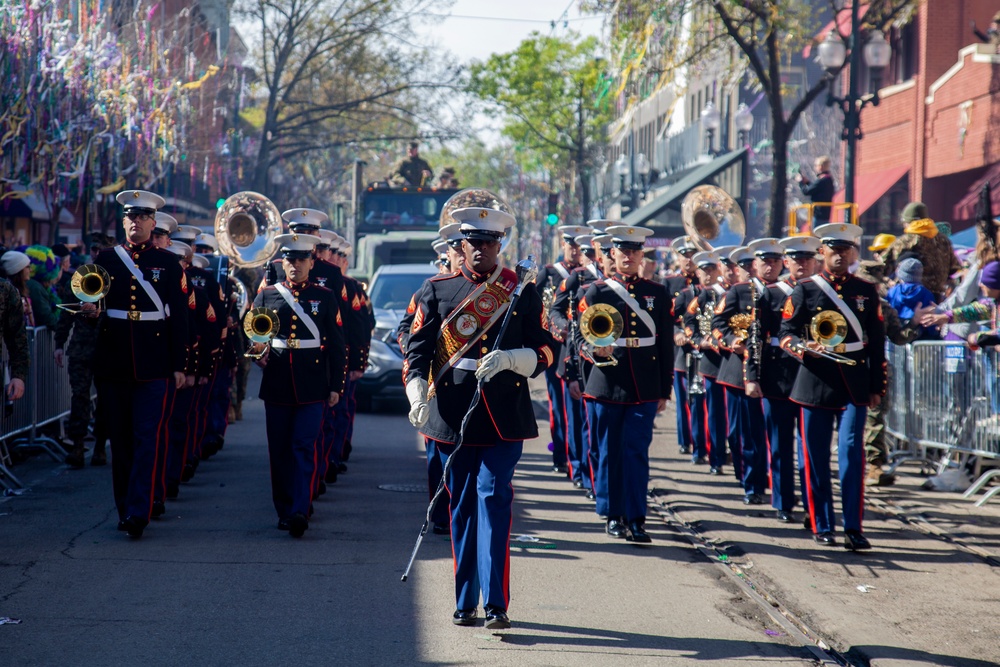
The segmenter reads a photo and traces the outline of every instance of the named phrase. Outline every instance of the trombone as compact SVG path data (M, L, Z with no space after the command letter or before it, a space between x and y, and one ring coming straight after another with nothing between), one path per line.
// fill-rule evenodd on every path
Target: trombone
M808 332L814 340L829 349L825 350L811 350L801 343L795 346L795 352L802 354L809 354L850 366L856 366L856 360L832 351L832 349L841 344L846 339L847 331L847 324L846 319L841 313L834 310L825 310L818 313L811 319Z
M590 306L581 314L579 326L581 335L585 341L595 347L604 347L613 344L620 336L624 329L624 321L619 311L609 304L598 303ZM593 361L596 367L617 366L617 359L612 356L608 361Z
M257 352L252 348L243 354L247 358L258 360L269 350L269 342L278 332L280 324L277 312L270 308L264 307L255 307L247 312L243 319L243 329L246 336L255 344L264 344Z
M57 307L74 314L84 313L82 306L86 303L98 303L106 296L110 289L111 277L103 267L95 264L86 264L78 267L71 278L70 287L75 297L81 302L77 304L57 304Z

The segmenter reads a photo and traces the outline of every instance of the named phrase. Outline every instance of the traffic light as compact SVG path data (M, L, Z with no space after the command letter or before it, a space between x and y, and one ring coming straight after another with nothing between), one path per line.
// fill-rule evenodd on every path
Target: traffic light
M558 224L560 220L559 217L559 192L555 192L548 195L548 212L546 218L547 225L553 226Z

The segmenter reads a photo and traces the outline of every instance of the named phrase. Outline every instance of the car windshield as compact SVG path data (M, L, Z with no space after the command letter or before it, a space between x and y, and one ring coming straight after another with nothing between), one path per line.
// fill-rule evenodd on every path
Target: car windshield
M373 307L377 309L395 309L399 310L407 308L412 295L417 291L423 282L434 274L403 273L393 274L386 273L378 276L373 283L370 296Z

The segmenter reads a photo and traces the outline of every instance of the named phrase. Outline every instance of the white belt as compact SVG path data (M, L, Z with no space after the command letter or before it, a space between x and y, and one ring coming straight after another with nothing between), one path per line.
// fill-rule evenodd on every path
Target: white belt
M452 365L452 368L467 371L475 372L479 366L479 360L470 358L461 358Z
M314 339L286 339L274 338L271 342L271 347L279 349L304 349L317 348L321 347L321 341Z
M637 348L653 346L656 342L656 337L623 337L618 339L611 345L612 347Z
M864 343L860 342L851 342L853 343L842 344L836 345L838 346L828 347L824 346L824 349L837 353L862 351L865 347Z
M165 319L165 314L157 311L138 311L114 309L108 309L106 312L107 316L113 319L137 321L156 321Z

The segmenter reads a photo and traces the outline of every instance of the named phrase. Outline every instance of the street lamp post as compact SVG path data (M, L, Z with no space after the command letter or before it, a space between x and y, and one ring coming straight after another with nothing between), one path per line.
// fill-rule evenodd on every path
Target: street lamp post
M715 132L721 127L721 115L718 109L713 102L709 101L703 109L701 113L702 127L706 130L708 148L706 153L711 156L715 155L713 139Z
M881 70L888 65L891 55L891 48L880 31L872 31L866 42L862 39L858 0L852 0L851 15L850 52L848 57L847 46L833 28L819 47L819 61L830 74L841 69L846 59L850 56L850 67L847 97L837 97L834 90L835 79L831 77L826 102L827 106L838 105L844 115L844 125L842 129L841 140L847 142L845 173L845 202L855 202L855 177L857 141L863 137L860 127L860 114L866 104L879 105L878 89ZM859 79L862 55L871 72L875 90L874 94L862 96L859 92ZM844 10L842 4L837 12Z
M754 118L752 113L745 103L740 103L734 117L735 126L738 132L738 148L746 146L749 140L749 134L752 129L754 122Z

